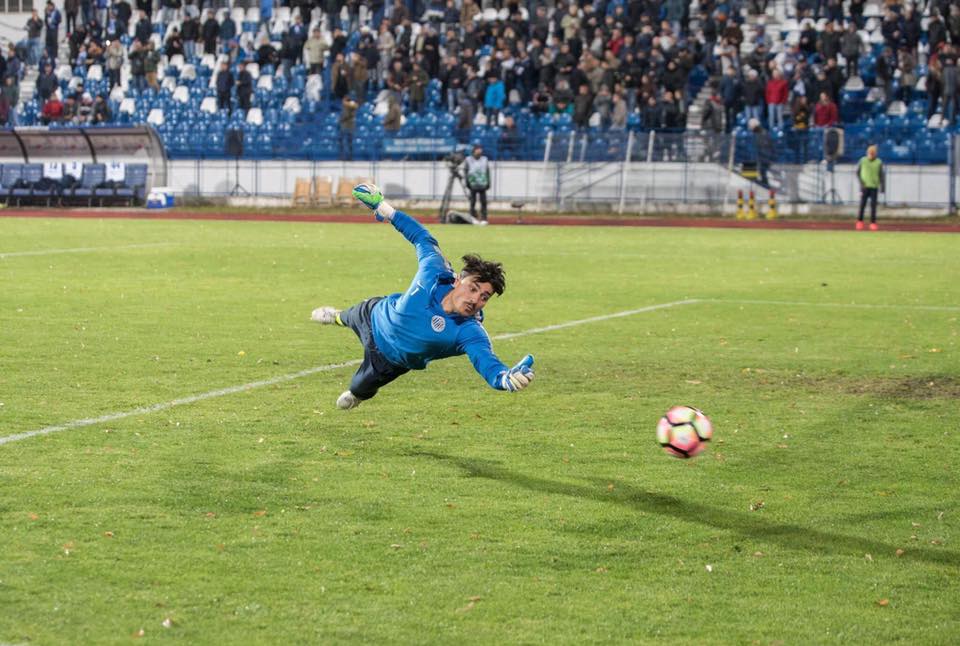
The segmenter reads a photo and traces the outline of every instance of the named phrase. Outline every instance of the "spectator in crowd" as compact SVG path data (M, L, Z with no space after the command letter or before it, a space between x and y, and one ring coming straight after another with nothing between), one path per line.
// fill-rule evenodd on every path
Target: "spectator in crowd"
M307 65L309 74L318 74L322 73L325 62L326 53L329 48L319 28L315 28L312 33L311 37L305 42L304 51L305 65Z
M814 114L814 125L821 128L830 127L837 125L839 121L839 117L837 105L832 100L827 92L824 91L820 93L820 97L815 107Z
M710 96L704 105L701 117L701 130L705 133L711 135L719 135L725 131L724 124L725 109L723 100L718 89L712 86Z
M358 51L354 51L351 55L350 76L350 91L357 102L362 103L366 100L366 91L369 78L369 71L367 65L367 61Z
M909 104L912 98L913 90L918 80L916 71L917 61L914 49L904 47L901 51L898 57L900 75L899 80L898 99L903 102Z
M957 64L957 58L951 46L947 45L943 48L943 52L939 57L939 63L941 67L942 91L943 117L948 122L953 123L956 115L958 91L958 83L960 75Z
M505 87L503 81L493 73L487 76L487 84L484 96L484 110L488 125L497 125L497 119L505 104Z
M347 96L350 90L350 71L342 52L337 54L335 59L331 67L331 76L332 94L337 100L342 102L343 98Z
M477 144L473 146L472 154L465 159L465 171L467 186L470 193L470 215L476 219L486 222L488 218L487 211L487 198L486 193L490 186L490 163L488 159L483 153L482 145ZM479 196L481 208L479 215L476 208L476 203Z
M64 0L63 7L63 12L65 15L65 30L68 35L76 28L77 20L77 16L79 9L79 0Z
M655 130L663 127L662 111L660 105L655 95L648 95L647 102L642 111L641 121L643 126L646 130Z
M579 127L586 127L593 110L593 98L588 84L584 83L579 86L577 95L574 100L573 122Z
M37 79L35 85L36 91L42 103L47 101L49 98L59 86L59 81L50 64L46 64Z
M261 44L257 51L256 59L261 67L270 66L276 67L279 62L279 55L276 49L271 43L269 37L265 36L261 41Z
M64 111L64 106L60 99L60 94L58 89L43 104L40 115L40 120L42 125L49 125L52 123L59 123L63 117Z
M353 160L353 139L356 123L356 115L358 104L351 96L345 96L342 101L341 113L339 119L341 144L340 144L341 158L347 160Z
M41 39L44 27L44 21L40 18L36 9L33 9L30 17L25 25L25 29L27 33L27 42L28 52L27 63L30 65L36 65L40 58L42 46Z
M197 42L200 38L200 25L197 17L188 14L181 23L181 34L183 41L183 45L184 55L187 61L192 60L196 55Z
M251 109L251 99L253 92L253 78L251 74L247 69L247 65L246 61L241 61L238 66L236 82L236 91L239 107L246 113Z
M216 78L216 85L218 101L218 109L230 112L232 109L231 92L235 84L235 80L227 62L223 61L220 65Z
M147 43L144 49L143 60L143 67L145 79L148 86L159 91L159 84L157 79L158 67L160 63L160 55L155 49L152 41Z
M664 91L661 106L663 122L663 127L672 130L679 130L685 128L685 115L680 109L679 105L672 92Z
M229 11L223 16L223 20L219 24L217 37L220 44L225 44L236 38L238 33L237 26Z
M202 26L201 35L204 45L203 54L216 54L217 48L217 41L220 30L219 24L215 18L215 14L213 10L207 11L207 18Z
M727 133L731 132L736 121L736 114L739 112L742 93L741 85L735 68L731 66L726 69L720 82L720 94L723 102L725 122L725 130Z
M13 76L8 75L4 77L2 89L2 94L8 106L8 116L7 125L14 127L18 127L18 119L17 110L19 106L20 98L20 91L19 86Z
M426 89L429 82L429 77L424 69L418 63L414 62L412 68L408 81L408 88L410 108L411 112L420 112L423 108L426 96Z
M138 11L138 20L135 27L135 38L142 45L146 45L150 40L151 35L153 32L153 27L149 17L144 11Z
M11 112L11 107L9 101L9 99L5 93L0 92L0 124L5 126L9 124Z
M773 72L772 77L767 81L765 91L765 98L768 109L768 130L783 129L783 117L784 109L789 97L789 90L787 81L783 77L783 72L777 67Z
M184 56L185 52L183 38L179 31L176 27L171 27L165 41L164 52L168 59L174 56Z
M396 134L395 133L400 130L402 123L402 112L400 103L392 93L388 98L388 106L384 121L384 131Z
M764 94L764 87L760 78L757 70L750 68L747 73L742 88L742 98L746 108L745 108L747 119L761 119L763 106Z
M92 120L94 124L107 124L111 122L112 116L109 105L102 94L98 94L94 102Z
M459 92L462 86L463 75L463 71L456 57L450 56L445 61L444 66L440 69L439 79L441 83L442 100L448 111L454 113L458 105L457 99Z
M610 119L610 130L622 131L626 129L628 117L628 107L622 91L613 92L611 116Z
M884 89L884 102L888 103L893 100L893 86L897 68L897 61L893 50L890 46L885 46L882 51L876 62L876 73L877 83Z
M805 95L799 94L795 98L791 107L791 114L793 122L793 129L797 134L796 163L805 163L807 159L808 141L807 134L810 124L810 109L809 104Z
M282 38L280 56L283 76L287 79L291 78L293 68L302 55L302 47L300 43L294 35L288 31L284 33Z
M756 162L758 183L762 186L769 187L769 171L771 163L774 158L774 149L772 140L769 134L762 126L759 119L753 118L748 122L748 127L753 135L756 154Z
M379 59L377 70L377 79L380 88L385 87L390 66L394 55L396 42L387 22L382 22L379 29L379 33L377 41L377 47L379 54Z
M122 43L118 40L113 40L109 45L106 52L106 66L108 74L110 91L116 86L121 84L121 71L125 57L125 52Z
M146 52L144 48L139 41L134 41L131 45L128 56L130 72L133 88L137 90L142 90L146 86L144 61Z
M69 56L70 65L76 65L79 55L88 39L88 33L85 25L80 24L68 38Z
M61 14L52 1L48 0L45 7L45 41L47 56L51 59L56 60L58 54L59 32L59 27L62 19Z
M876 145L872 145L867 148L866 155L858 161L857 174L861 192L861 197L856 228L858 230L863 230L866 202L871 201L871 218L869 228L874 231L878 228L876 221L877 211L878 192L885 192L885 175L882 161L878 157L878 150Z
M841 38L840 47L843 56L846 60L846 73L847 77L859 76L859 61L864 46L855 24L851 22Z

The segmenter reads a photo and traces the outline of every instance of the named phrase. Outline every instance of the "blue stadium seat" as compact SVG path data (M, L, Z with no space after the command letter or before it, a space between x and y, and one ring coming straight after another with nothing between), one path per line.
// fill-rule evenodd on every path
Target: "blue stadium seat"
M23 164L20 180L27 183L29 185L14 187L11 192L9 197L17 202L18 206L23 201L28 199L32 193L31 185L39 181L43 175L43 168L42 164L36 163Z

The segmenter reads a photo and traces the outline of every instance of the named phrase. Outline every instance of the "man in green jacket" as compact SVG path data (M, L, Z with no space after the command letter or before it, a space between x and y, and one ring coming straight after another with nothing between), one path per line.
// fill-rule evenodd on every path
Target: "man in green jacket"
M865 156L860 159L857 168L857 174L861 189L861 196L858 219L856 229L861 231L864 227L864 214L867 201L871 199L871 219L869 228L872 232L878 229L876 220L878 192L885 192L885 175L882 161L878 157L878 150L876 145L870 145Z

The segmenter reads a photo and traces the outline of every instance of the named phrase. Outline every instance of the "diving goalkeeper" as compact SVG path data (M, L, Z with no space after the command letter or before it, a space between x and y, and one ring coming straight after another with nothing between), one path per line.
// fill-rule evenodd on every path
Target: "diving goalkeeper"
M479 374L495 389L514 392L525 388L533 379L533 356L527 355L511 369L502 363L493 352L490 340L482 324L482 310L494 293L501 295L505 288L504 272L500 263L485 261L474 255L463 256L464 266L458 276L441 253L437 242L425 227L412 218L388 205L377 187L371 184L360 184L353 189L353 195L373 211L377 220L390 222L416 249L419 268L406 293L370 298L342 311L332 307L319 307L312 312L311 319L321 324L349 327L356 333L364 347L364 357L347 390L336 399L339 409L350 409L375 396L379 389L412 369L424 369L431 360L466 354Z

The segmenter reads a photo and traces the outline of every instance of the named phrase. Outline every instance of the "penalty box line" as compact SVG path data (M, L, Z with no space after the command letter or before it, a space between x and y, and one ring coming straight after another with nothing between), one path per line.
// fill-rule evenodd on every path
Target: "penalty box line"
M0 437L0 445L7 444L39 436L48 435L141 415L146 415L193 403L299 379L319 373L360 364L360 359L314 367L297 372L262 380L215 390L151 405L95 417L75 420L30 431ZM696 298L660 304L542 327L534 328L519 332L502 334L492 337L495 340L503 340L563 329L673 307L697 303Z

